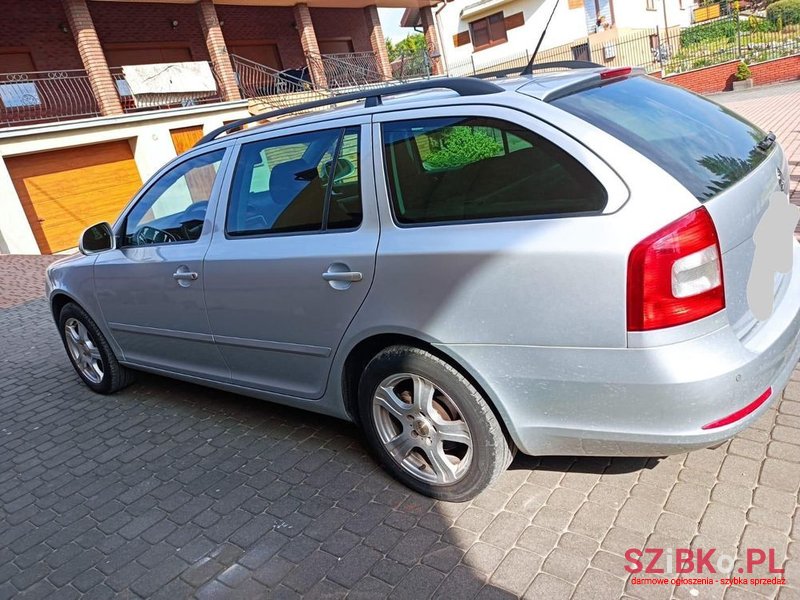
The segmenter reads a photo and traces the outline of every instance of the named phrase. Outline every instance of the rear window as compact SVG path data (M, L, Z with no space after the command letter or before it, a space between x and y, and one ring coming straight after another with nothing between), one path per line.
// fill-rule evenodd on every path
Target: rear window
M552 104L606 131L635 149L664 169L679 181L702 203L743 178L763 161L767 154L756 147L765 135L763 131L727 109L681 88L661 83L647 77L632 77L627 79L584 90L553 100Z

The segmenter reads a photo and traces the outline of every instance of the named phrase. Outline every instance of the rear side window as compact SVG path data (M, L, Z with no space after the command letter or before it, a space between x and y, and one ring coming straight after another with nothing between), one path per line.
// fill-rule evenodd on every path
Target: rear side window
M661 83L646 77L633 77L587 89L553 100L552 104L606 131L638 151L676 178L702 203L737 182L758 166L766 158L766 153L758 149L757 143L764 138L764 132L727 109L681 88Z
M227 213L226 232L229 236L244 236L293 233L355 228L360 225L362 217L358 153L359 143L359 128L306 133L249 143L242 146L234 173Z
M475 117L421 119L386 123L383 127L384 150L390 195L396 220L403 224L524 218L547 215L603 211L607 200L605 190L587 169L560 148L518 125L501 120Z

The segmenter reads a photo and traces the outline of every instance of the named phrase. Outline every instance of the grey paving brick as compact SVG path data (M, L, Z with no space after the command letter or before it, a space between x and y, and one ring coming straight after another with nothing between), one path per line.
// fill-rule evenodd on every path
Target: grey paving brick
M433 597L440 600L463 599L474 598L484 585L485 579L484 575L463 565L458 565L453 570L442 582L436 590Z
M388 597L493 598L669 598L692 598L686 591L642 586L626 587L625 550L647 545L713 547L730 554L744 547L775 547L790 579L800 577L800 468L800 397L785 400L723 447L663 459L517 458L514 467L472 503L450 504L421 497L391 479L366 455L356 428L333 420L151 376L101 403L79 383L70 369L43 301L35 301L0 311L0 347L22 327L30 341L13 366L0 360L0 411L16 428L11 436L0 436L0 596L60 597L243 598L384 598ZM791 584L782 590L733 588L728 595L791 598L800 588ZM721 588L708 598L723 597Z
M523 597L526 599L535 600L546 598L550 600L560 600L570 598L574 589L572 585L567 582L547 573L540 573L535 578Z
M467 551L462 560L463 564L476 570L489 576L499 565L505 556L505 552L499 548L483 542L477 542Z
M437 571L424 565L416 565L409 573L395 588L389 597L393 599L402 600L420 600L432 597L435 591L444 579L444 575Z
M528 588L543 561L542 557L529 551L515 548L508 553L489 579L489 583L514 593L518 597Z

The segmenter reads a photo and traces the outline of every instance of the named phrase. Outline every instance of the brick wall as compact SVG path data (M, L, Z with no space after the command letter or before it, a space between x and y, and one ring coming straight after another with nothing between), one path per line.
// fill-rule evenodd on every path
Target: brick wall
M737 68L738 60L722 64L665 77L664 80L670 83L681 86L699 93L711 93L732 90L733 76ZM800 79L800 56L793 56L751 65L752 78L755 85L762 85L796 80Z
M66 24L67 20L61 2L52 0L27 0L2 3L2 18L0 18L0 48L21 48L30 52L37 70L82 69L83 65L71 32L65 33L59 29L59 24Z
M101 44L111 44L161 42L180 43L189 46L193 60L209 60L209 56L196 6L192 4L127 3L119 2L89 2L89 7ZM170 23L174 20L178 20L178 26L174 29Z
M215 5L218 17L224 24L222 28L223 34L227 43L238 41L261 41L276 42L281 59L285 68L295 68L305 65L305 59L297 30L294 26L294 16L292 7L268 7L221 5Z
M369 31L363 9L309 8L316 33L318 39L340 38L345 37L352 38L354 51L359 52L368 52L372 51Z
M130 3L89 1L88 6L101 44L116 44L158 42L186 44L190 48L193 60L210 60L195 4ZM30 50L37 69L42 70L84 68L71 33L63 33L58 26L68 21L58 0L27 0L2 3L3 17L0 21L0 47L23 47ZM225 39L230 41L259 40L276 42L285 68L303 66L305 60L295 21L292 7L270 7L215 5L218 17L224 23L222 30ZM310 8L317 38L352 38L355 51L371 51L370 32L362 9L344 9ZM170 24L174 20L179 21L176 29Z

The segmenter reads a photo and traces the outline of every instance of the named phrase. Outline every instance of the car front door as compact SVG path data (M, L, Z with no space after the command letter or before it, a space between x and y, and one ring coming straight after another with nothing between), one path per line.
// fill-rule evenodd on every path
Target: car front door
M281 394L312 399L322 396L333 357L343 335L365 298L372 282L379 231L367 117L336 120L335 126L324 124L275 132L241 143L229 187L227 208L222 201L217 216L214 236L205 262L205 284L208 313L215 340L231 370L233 383Z
M218 149L202 154L196 154L173 165L154 179L127 211L116 227L118 249L99 255L94 268L96 294L109 329L122 350L126 361L142 366L216 380L229 380L229 371L219 351L213 343L205 308L203 260L210 243L213 217L226 159L226 149Z

